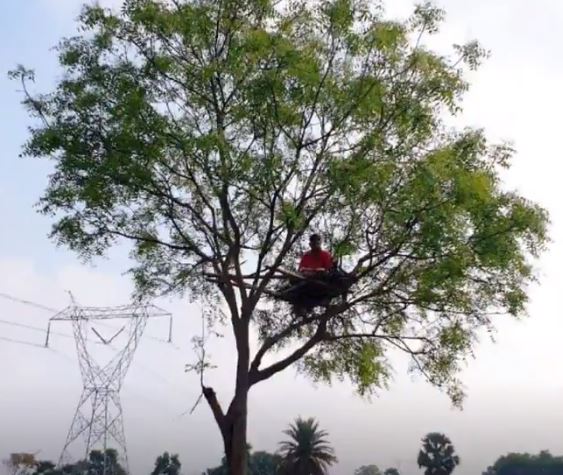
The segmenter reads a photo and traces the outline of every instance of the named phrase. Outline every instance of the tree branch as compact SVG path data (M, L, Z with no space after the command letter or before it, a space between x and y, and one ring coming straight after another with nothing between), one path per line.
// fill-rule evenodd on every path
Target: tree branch
M262 370L251 370L249 377L249 385L251 386L259 382L267 379L286 368L300 359L312 349L317 344L321 342L326 333L327 322L334 314L333 312L327 311L323 316L313 336L298 349L284 359L277 362Z
M223 435L227 431L226 424L226 418L224 413L216 396L216 394L212 387L202 387L203 394L211 409L214 417Z
M302 327L315 322L314 318L308 319L304 318L297 320L277 334L266 338L262 345L257 352L250 366L250 372L253 373L258 372L263 356L280 341L284 338L290 336L295 331Z

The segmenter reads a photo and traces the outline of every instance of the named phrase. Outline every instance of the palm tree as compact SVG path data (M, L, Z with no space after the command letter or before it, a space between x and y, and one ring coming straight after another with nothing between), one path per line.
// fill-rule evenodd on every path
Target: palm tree
M418 466L425 468L425 475L450 475L460 462L460 458L455 454L455 450L453 445L449 438L443 434L437 433L429 433L423 440L423 446L418 455Z
M327 440L328 433L324 430L320 430L316 421L312 418L305 420L297 418L295 422L284 432L290 439L280 443L280 453L283 458L282 469L282 473L297 475L324 475L328 473L328 468L337 461L333 448L329 444Z

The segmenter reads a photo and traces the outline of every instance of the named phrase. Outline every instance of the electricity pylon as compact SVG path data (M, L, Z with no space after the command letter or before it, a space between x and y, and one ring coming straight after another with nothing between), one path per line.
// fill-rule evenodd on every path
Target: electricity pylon
M45 347L49 345L50 324L55 321L71 321L83 383L83 390L59 460L59 467L70 458L69 448L81 435L85 442L85 454L87 459L91 450L100 445L104 455L104 475L108 474L106 451L110 442L116 444L124 463L125 470L129 473L128 461L123 422L123 413L119 395L124 379L146 325L148 319L152 317L170 317L169 342L171 341L172 319L171 314L153 305L141 304L116 307L84 307L73 304L51 318L48 325ZM111 346L116 352L108 363L98 364L88 348L88 327L93 321L121 319L126 321L125 325L109 339L105 338L92 326L92 331L102 344L109 345L122 333L126 336L119 350Z

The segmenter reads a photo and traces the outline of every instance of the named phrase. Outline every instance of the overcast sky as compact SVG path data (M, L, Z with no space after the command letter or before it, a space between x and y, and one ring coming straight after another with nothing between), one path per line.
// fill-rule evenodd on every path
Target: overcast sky
M458 475L479 474L500 455L512 451L538 452L544 448L563 455L563 316L561 312L563 194L560 159L563 64L563 3L559 0L441 0L449 15L437 48L477 37L493 55L472 79L472 89L466 97L463 124L485 127L492 138L513 140L518 152L506 184L545 206L551 212L553 245L539 264L541 285L532 288L528 319L518 322L499 319L496 345L484 340L462 375L468 396L463 412L451 409L448 398L418 379L406 375L405 362L398 358L391 387L371 402L361 401L346 384L317 388L290 370L254 388L250 397L249 439L255 449L274 450L286 425L296 416L315 417L329 433L341 463L330 472L336 475L351 475L359 465L373 463L381 467L398 466L405 475L419 472L414 463L421 438L429 431L443 431L452 439L462 460ZM5 73L19 63L37 69L37 88L47 90L58 77L53 47L61 37L73 33L73 20L82 2L78 0L3 0L0 21L0 291L59 309L67 306L69 289L81 304L106 305L125 303L131 288L128 278L122 275L128 264L123 248L112 251L109 258L88 266L47 239L50 222L32 209L46 183L49 163L17 158L29 121L21 107L17 84L8 81ZM174 345L157 341L167 337L165 322L152 321L134 359L122 393L126 434L133 475L148 473L155 457L165 450L179 453L187 475L199 474L204 468L216 465L221 458L221 439L206 405L201 405L193 415L184 415L199 395L196 377L183 373L184 365L192 360L190 339L198 329L200 309L172 299L157 302L174 314ZM42 451L38 456L57 460L80 395L81 381L72 339L56 334L49 349L41 348L44 333L1 323L6 321L44 328L50 313L0 297L0 459L14 451ZM211 353L220 368L208 374L208 382L216 387L223 402L230 396L232 351L229 338L212 345ZM388 1L390 15L403 15L413 8L410 0ZM70 325L60 322L53 331L70 336Z

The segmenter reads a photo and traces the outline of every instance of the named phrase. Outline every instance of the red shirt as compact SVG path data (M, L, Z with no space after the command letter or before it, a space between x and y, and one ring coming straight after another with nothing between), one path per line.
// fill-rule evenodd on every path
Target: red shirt
M317 251L308 251L302 256L299 268L300 272L304 268L314 268L312 269L321 268L327 270L331 269L333 265L333 259L331 255L328 251L322 250Z

